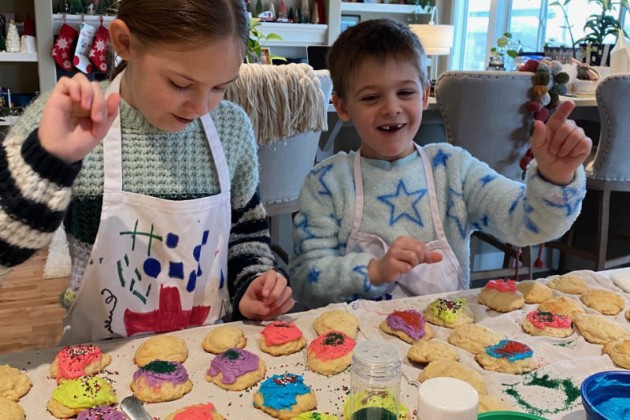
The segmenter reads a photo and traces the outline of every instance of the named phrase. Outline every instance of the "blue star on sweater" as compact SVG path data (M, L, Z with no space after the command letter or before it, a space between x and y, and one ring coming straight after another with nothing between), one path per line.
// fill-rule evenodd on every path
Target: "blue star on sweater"
M308 279L309 283L317 283L319 280L320 272L316 267L312 267L309 273L309 277Z
M332 169L333 163L326 165L319 168L312 170L312 173L317 175L319 182L323 189L317 192L321 195L331 195L331 192L324 179L324 176Z
M390 226L394 225L398 220L404 217L420 226L424 226L422 220L417 208L419 201L423 198L427 191L426 189L422 189L415 191L408 191L403 180L400 180L395 193L378 196L377 199L390 207ZM410 206L413 211L412 215L404 208L409 207L409 197L415 197Z
M490 182L496 178L496 176L494 175L489 174L487 175L486 175L480 179L480 182L485 186Z
M462 201L463 199L463 193L455 191L453 188L449 187L449 192L448 199L446 216L454 221L463 240L466 236L466 214L458 215L455 206L455 200Z
M436 168L442 164L445 168L446 166L446 162L451 155L446 153L441 149L439 149L437 153L433 158L432 162L435 169Z
M360 265L362 266L357 266L353 268L353 271L361 276L363 280L363 288L365 292L367 292L371 290L372 286L371 282L369 281L368 274L368 267L364 265Z
M295 230L300 230L304 233L304 237L298 243L294 244L294 250L298 253L303 249L302 246L305 241L309 239L314 238L315 235L309 231L308 226L308 221L306 216L299 214L296 218L302 217L302 220L298 221L295 225Z
M517 206L522 198L523 200L525 187L523 186L521 186L521 190L518 197L516 198L510 206L509 211L510 214L515 210Z
M544 203L551 207L561 208L565 208L567 212L567 216L571 216L577 209L580 205L583 199L585 192L583 188L579 189L572 187L564 187L562 191L562 199L557 202L552 201L548 199L544 199Z

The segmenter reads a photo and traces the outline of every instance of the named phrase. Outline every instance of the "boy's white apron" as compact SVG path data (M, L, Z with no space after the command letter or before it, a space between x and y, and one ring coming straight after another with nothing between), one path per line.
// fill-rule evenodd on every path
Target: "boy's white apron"
M99 228L82 284L73 305L64 319L62 345L141 333L169 331L212 322L224 315L229 298L226 281L227 265L227 246L231 223L229 176L228 167L216 129L209 115L205 115L201 119L211 150L220 183L220 194L204 198L181 201L173 201L122 191L122 155L120 113L103 141L104 179L103 204ZM111 84L105 93L119 92L122 73Z
M409 272L400 276L388 293L394 298L416 296L465 289L467 285L459 263L452 249L447 241L438 211L437 200L433 175L429 161L423 149L416 144L416 148L422 159L426 178L430 208L437 239L425 244L428 248L443 255L443 260L438 263L427 264L422 262ZM353 228L347 246L347 252L367 252L379 258L385 255L389 249L389 245L380 236L359 232L363 213L363 183L361 167L360 148L354 156L355 210Z

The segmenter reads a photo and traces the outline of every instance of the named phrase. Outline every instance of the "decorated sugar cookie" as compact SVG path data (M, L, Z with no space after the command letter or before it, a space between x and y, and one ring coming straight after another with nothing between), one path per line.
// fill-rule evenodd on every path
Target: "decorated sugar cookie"
M479 303L485 305L489 308L498 312L509 312L523 307L525 301L522 293L516 289L516 281L512 280L507 280L500 279L496 280L491 280L482 288L478 298Z
M301 375L289 373L283 374L276 374L262 382L258 391L254 396L254 406L274 417L282 419L291 419L304 412L310 411L316 408L317 404L315 394L311 387L306 385Z
M318 373L329 376L342 372L352 363L352 352L357 343L354 340L343 332L333 330L319 336L308 345L307 352L307 364L310 369Z
M214 383L224 389L236 391L243 390L252 386L259 382L265 376L266 367L264 361L255 354L243 349L234 348L225 351L213 359L207 372L206 379Z
M84 376L93 375L99 372L111 363L111 357L107 354L102 354L101 349L97 346L90 344L80 344L64 347L58 352L50 367L50 377L55 378L58 384L61 380L74 379Z
M380 323L380 329L389 334L394 335L409 343L413 343L418 340L427 340L433 338L435 335L429 324L427 324L423 315L415 309L400 311L394 311L388 315L386 319Z
M128 418L125 414L115 408L116 407L102 405L100 406L94 407L80 412L77 416L76 420L127 420Z
M468 306L465 298L455 299L438 298L429 304L424 313L426 320L432 324L449 328L454 328L460 325L466 324L474 322L474 315Z
M225 418L220 414L218 413L215 407L212 403L203 403L184 407L174 412L165 418L165 420L222 420Z
M264 328L261 332L262 337L259 342L260 349L265 352L274 356L286 355L294 353L305 347L307 342L302 332L294 323L282 321L275 321Z
M538 336L546 336L562 338L567 337L573 334L572 323L568 316L545 311L535 310L528 313L522 324L522 327L524 331L531 335Z
M49 401L47 407L50 412L57 418L64 418L73 417L86 409L103 405L112 405L117 403L117 399L110 383L103 378L92 376L62 381L53 392L52 397Z
M527 345L521 342L505 339L496 344L486 347L485 351L476 355L476 360L482 365L484 369L506 373L519 374L534 371L537 367L533 359L533 350Z
M0 365L0 398L4 398L8 400L16 402L30 390L32 386L32 382L28 375L24 374L19 370L9 365Z
M192 389L192 383L184 366L178 362L157 360L151 362L140 368L135 372L130 386L135 396L140 400L144 402L159 402L175 400L180 398Z

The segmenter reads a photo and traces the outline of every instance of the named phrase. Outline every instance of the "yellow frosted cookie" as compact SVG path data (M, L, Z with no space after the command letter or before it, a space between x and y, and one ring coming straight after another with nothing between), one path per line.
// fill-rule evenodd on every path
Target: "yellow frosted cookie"
M290 373L274 375L262 382L259 389L255 394L253 398L253 403L255 407L274 417L284 420L289 420L297 416L302 413L310 411L316 408L317 404L315 393L311 387L305 384L302 376Z
M626 337L630 337L630 333L620 325L598 314L578 314L575 319L574 322L578 330L588 342L595 344L605 344L605 343Z
M630 369L630 337L626 338L622 338L614 341L608 342L604 345L603 349L603 353L608 354L611 358L614 363L619 366L625 369Z
M49 401L47 407L48 411L58 418L66 418L75 416L85 409L103 405L112 405L118 403L110 382L100 377L92 376L62 381L53 392L52 397Z
M424 341L426 340L421 340L414 343L408 350L407 356L410 361L418 363L430 363L435 361L444 359L449 360L458 361L459 357L455 349L442 341L434 340Z
M183 363L188 356L188 352L186 344L184 340L170 335L159 335L151 337L147 340L136 350L134 362L138 367L142 367L151 362L157 360L178 362Z
M522 293L524 297L525 303L530 304L539 304L554 297L552 289L543 283L535 280L524 280L517 283L517 289Z
M25 420L25 413L22 407L16 402L0 397L0 420Z
M428 340L434 337L435 334L421 313L414 309L400 311L394 311L387 316L380 324L380 329L388 334L396 336L400 338L404 341L411 344L419 340Z
M101 349L97 346L89 344L79 344L65 347L60 350L55 357L50 367L50 377L56 379L58 384L61 380L74 379L80 377L93 375L101 371L111 363L111 356L107 354L102 354Z
M502 338L501 334L482 325L476 324L465 324L454 329L448 337L448 342L453 345L475 354L482 352L488 346L498 343Z
M275 321L265 327L261 332L261 337L259 341L259 348L263 351L274 356L286 355L296 353L306 346L307 342L302 332L294 323L281 321Z
M530 372L536 369L537 366L533 358L533 351L530 347L523 343L516 341L505 339L494 345L486 347L485 351L476 355L476 359L481 366L485 369L500 372L514 374L520 374Z
M157 360L148 363L135 371L130 387L136 397L141 401L150 403L177 400L192 390L192 383L183 365L179 362Z
M11 401L17 401L29 391L32 386L32 382L28 376L17 369L8 365L0 365L0 397L5 398Z
M509 280L505 281L500 279L498 280L490 280L481 290L478 297L478 302L485 305L491 309L501 313L510 312L522 308L524 304L524 298L521 292L517 290L515 280Z
M359 322L356 316L344 310L331 310L323 313L313 321L313 326L317 334L321 335L331 330L340 331L354 339L356 338L359 327Z
M616 315L624 309L625 305L625 299L618 294L608 290L600 289L590 289L580 294L580 299L586 306L595 310L605 315Z
M232 348L238 348L243 349L246 345L247 341L242 330L232 326L226 325L222 325L212 329L205 337L202 344L205 351L215 354L223 353L225 351Z
M541 311L550 312L554 313L568 316L573 322L576 316L580 314L585 312L583 308L576 301L572 299L567 297L561 296L546 301L542 303L538 306L538 310Z
M342 332L333 330L319 336L310 343L307 348L307 366L315 372L328 376L334 375L343 371L351 364L353 351L356 345L355 340Z
M569 294L580 294L584 292L589 289L587 283L580 277L576 275L572 274L566 274L555 278L548 282L547 286L558 291Z
M479 394L487 394L487 387L482 375L474 369L459 362L446 359L442 359L429 363L421 372L418 378L420 382L436 377L449 377L462 380L468 383L476 389Z
M195 419L201 419L224 420L224 417L218 413L215 407L212 403L203 403L189 406L182 408L168 415L164 420L182 420L194 418Z
M266 366L263 360L255 354L243 349L239 349L233 348L226 351L216 356L212 361L206 375L207 380L214 383L220 387L227 390L237 391L246 389L256 384L265 376Z
M564 338L573 334L572 322L567 315L562 315L538 310L534 310L527 314L522 324L523 330L529 334L535 336L546 336L560 338Z
M474 315L472 311L468 306L465 298L455 299L438 298L428 305L424 312L425 320L432 324L449 328L454 328L460 325L474 323Z

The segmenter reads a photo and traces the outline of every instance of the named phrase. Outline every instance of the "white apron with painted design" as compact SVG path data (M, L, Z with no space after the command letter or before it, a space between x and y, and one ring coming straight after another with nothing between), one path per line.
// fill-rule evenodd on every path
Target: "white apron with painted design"
M229 303L227 280L227 249L231 223L230 191L228 165L215 127L208 113L201 119L218 174L221 192L217 195L193 200L173 201L122 191L122 161L120 113L103 141L104 179L103 205L99 229L80 289L72 306L64 319L62 345L144 333L170 331L213 322L225 314ZM105 93L119 92L122 73L111 84Z
M416 266L411 271L400 276L388 293L394 298L415 296L452 291L468 288L459 263L452 249L447 241L439 215L433 173L428 159L425 152L419 145L415 144L417 151L420 155L424 164L431 214L437 239L424 244L430 249L443 255L442 261L438 263L427 264L423 263ZM352 231L347 244L347 252L366 252L372 254L376 258L380 258L386 254L390 246L379 236L360 232L364 199L360 149L355 153L354 162L355 198L355 211Z

